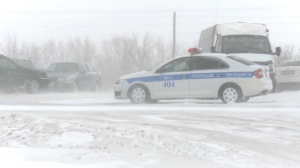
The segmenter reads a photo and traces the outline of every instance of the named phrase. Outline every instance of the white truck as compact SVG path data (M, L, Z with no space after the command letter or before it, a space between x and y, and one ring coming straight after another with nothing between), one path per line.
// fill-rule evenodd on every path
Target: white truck
M276 51L274 54L272 51L270 42L268 37L269 35L269 31L266 25L262 24L248 23L243 23L240 22L236 23L231 23L221 24L215 25L202 31L200 36L199 47L203 49L206 53L217 53L234 54L234 55L251 61L257 64L269 66L270 74L273 83L274 89L276 85L275 74L275 69L274 62L275 56L280 56L281 52L281 48L276 46Z

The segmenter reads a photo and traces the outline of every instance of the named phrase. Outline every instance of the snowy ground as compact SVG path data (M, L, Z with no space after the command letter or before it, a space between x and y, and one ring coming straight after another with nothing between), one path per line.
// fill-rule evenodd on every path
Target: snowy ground
M179 168L242 168L252 168L263 167L267 168L300 167L300 92L292 92L269 95L252 99L248 103L225 105L218 101L183 100L163 101L155 105L132 105L127 101L115 100L111 94L92 94L88 93L72 94L42 94L36 95L14 94L5 94L0 96L0 165L7 165L0 167L23 168L27 167L34 168L97 168Z

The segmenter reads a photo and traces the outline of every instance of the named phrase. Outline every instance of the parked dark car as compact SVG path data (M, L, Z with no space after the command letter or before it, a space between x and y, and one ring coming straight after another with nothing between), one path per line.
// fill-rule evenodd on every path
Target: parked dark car
M24 89L29 93L37 93L41 90L39 89L46 87L50 83L50 79L47 76L46 72L44 72L27 68L24 67L19 65L12 60L5 56L1 55L0 56L0 87L2 91L11 91L19 89Z
M48 77L51 79L50 88L50 89L54 90L63 91L82 91L86 90L96 92L98 92L102 84L102 78L100 73L96 71L88 64L79 63L71 62L61 62L57 63L52 63L47 70Z

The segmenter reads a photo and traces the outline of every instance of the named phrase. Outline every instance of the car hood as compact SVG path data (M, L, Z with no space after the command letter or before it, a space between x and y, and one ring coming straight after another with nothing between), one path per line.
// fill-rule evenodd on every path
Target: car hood
M47 72L47 76L51 79L64 78L66 78L73 75L77 75L79 73L75 72Z
M45 76L46 78L46 72L33 69L25 68L27 67L22 67L20 66L22 72L29 73L27 74L32 74L40 76Z
M152 74L151 71L142 71L140 72L134 73L127 75L121 77L120 79L126 79L139 77L143 77L148 76Z
M229 54L232 55L237 56L248 60L254 62L262 62L273 61L274 63L274 56L269 54L261 54L245 53L237 53L235 54Z

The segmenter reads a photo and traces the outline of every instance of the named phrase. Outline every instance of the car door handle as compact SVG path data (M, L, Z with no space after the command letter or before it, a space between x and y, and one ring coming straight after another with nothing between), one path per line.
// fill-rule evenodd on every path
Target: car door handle
M221 74L216 74L216 77L221 77Z
M187 75L182 75L182 78L185 79L187 78Z

